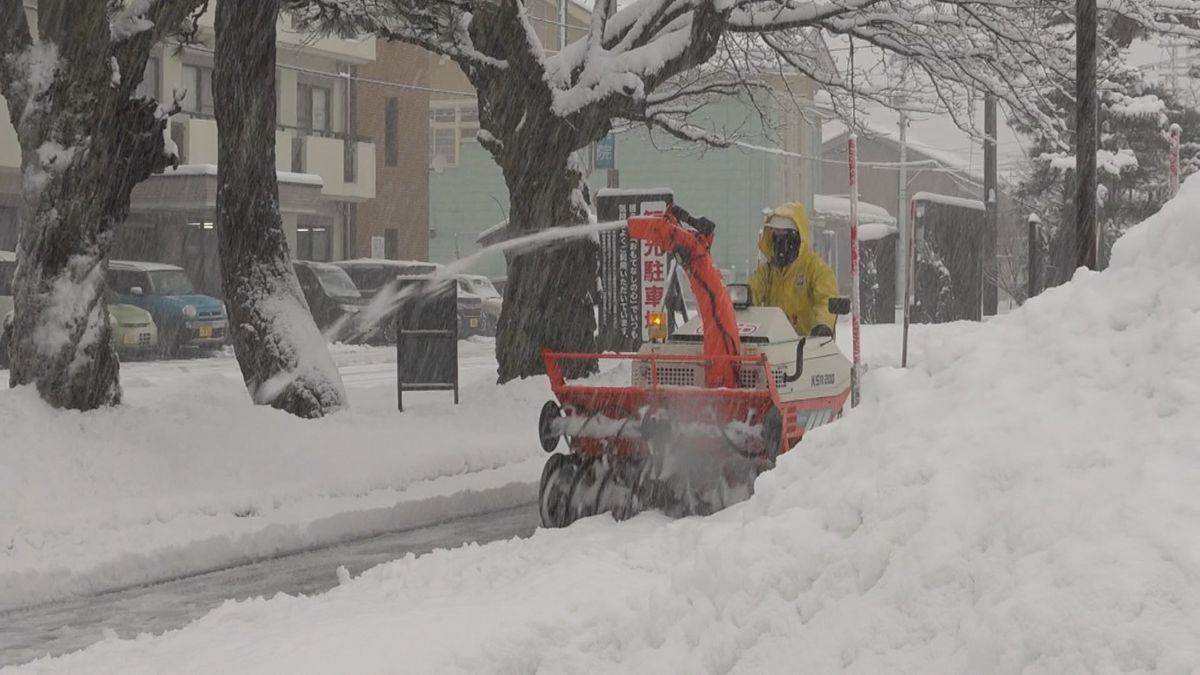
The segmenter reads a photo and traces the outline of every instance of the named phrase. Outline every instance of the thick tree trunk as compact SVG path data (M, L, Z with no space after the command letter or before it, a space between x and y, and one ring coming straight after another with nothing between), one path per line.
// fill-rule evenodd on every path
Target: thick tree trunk
M10 386L34 384L44 400L56 407L87 410L120 402L119 362L114 349L104 296L104 269L113 230L127 216L132 187L166 165L163 136L166 120L153 101L131 99L154 40L151 34L117 44L111 42L105 3L44 2L39 17L41 43L18 46L0 77L22 149L23 195L22 222L15 282L15 312L10 345ZM2 53L24 38L24 17L5 15L7 41Z
M510 256L505 301L497 332L498 375L501 383L514 379L544 373L543 350L589 354L595 351L595 324L594 304L598 259L596 246L589 237L545 246ZM570 152L542 153L537 161L507 163L504 173L510 194L510 224L514 237L553 227L587 223L588 217L580 171L569 167ZM582 377L596 370L596 361L563 362L566 377Z
M319 417L343 407L345 398L340 377L324 340L310 314L291 265L287 241L280 214L275 160L275 84L276 26L279 13L279 0L222 0L217 4L214 96L218 135L218 167L217 224L224 291L230 310L233 345L248 390L256 403L270 405L301 417Z

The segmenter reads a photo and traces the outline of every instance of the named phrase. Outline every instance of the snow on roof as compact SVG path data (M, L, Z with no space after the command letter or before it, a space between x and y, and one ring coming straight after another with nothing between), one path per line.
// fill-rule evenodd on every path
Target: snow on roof
M848 219L850 214L850 199L844 195L814 195L814 202L815 215ZM883 207L873 204L860 201L858 210L860 223L872 223L895 224L895 218Z
M336 261L332 264L343 267L361 267L374 266L397 267L411 267L415 266L436 268L441 267L436 263L424 261L379 259L373 258L359 258L357 259Z
M884 223L864 223L859 226L858 233L858 237L860 241L872 241L882 239L893 234L897 234L899 230L897 226Z
M0 250L0 261L7 262L16 262L16 256L15 252L9 251Z
M969 160L959 155L941 149L915 138L909 133L906 138L906 144L909 151L918 153L938 162L949 168L955 169L972 178L982 181L983 177L981 169L974 168ZM881 138L893 143L899 144L899 131L868 120L860 123L866 131L865 138ZM823 144L828 145L841 140L848 132L846 124L838 119L824 125L822 129Z
M946 195L927 192L918 192L911 197L913 202L922 201L983 211L987 209L982 201L957 197Z
M671 188L659 187L653 188L602 188L596 192L596 198L607 196L618 197L653 195L663 194L674 195L674 191Z
M210 164L185 164L178 167L166 169L162 175L169 176L194 176L198 175L209 176L218 176L218 166ZM281 171L277 171L277 179L281 182L306 185L323 186L323 180L321 176L314 174L297 173Z
M145 272L168 271L183 271L181 267L174 265L163 263L144 261L126 261L112 260L109 264L109 269L128 270Z

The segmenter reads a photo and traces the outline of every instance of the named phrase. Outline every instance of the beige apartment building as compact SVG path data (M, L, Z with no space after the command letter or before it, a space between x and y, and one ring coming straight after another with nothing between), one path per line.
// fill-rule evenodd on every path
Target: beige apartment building
M424 78L429 58L420 50L379 43L372 37L351 40L317 37L293 30L289 16L282 17L278 33L276 98L278 111L275 145L282 217L294 258L328 260L371 255L371 237L392 228L388 214L402 213L397 229L428 233L427 122L428 98L425 92L396 88L400 113L389 127L379 93ZM213 11L201 18L199 42L179 50L175 44L161 44L153 50L139 92L167 102L178 93L183 111L169 121L169 135L178 148L180 167L138 184L131 197L131 214L114 242L113 257L179 264L188 270L199 289L219 294L220 285L214 222L217 178L217 137L212 88ZM13 250L19 229L20 149L6 114L0 122L0 249ZM388 252L420 256L420 241L416 245ZM382 194L386 205L372 204Z

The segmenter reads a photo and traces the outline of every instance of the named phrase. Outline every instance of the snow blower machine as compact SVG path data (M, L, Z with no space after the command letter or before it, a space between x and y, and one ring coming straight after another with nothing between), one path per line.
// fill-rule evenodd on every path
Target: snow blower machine
M850 393L851 364L831 337L799 337L781 308L752 306L749 286L725 284L710 254L715 225L672 205L666 212L632 217L627 224L630 239L654 244L673 255L686 274L696 300L697 314L669 335L666 312L649 312L645 318L650 340L636 353L575 354L546 352L543 357L556 400L545 403L537 425L542 448L550 454L539 485L539 513L545 527L564 527L581 518L608 512L620 521L646 509L658 509L672 516L707 515L750 497L757 476L773 467L779 455L798 443L808 430L840 417ZM567 382L561 365L572 360L598 360L612 367L589 379ZM829 309L836 314L849 313L849 299L833 298ZM568 452L556 452L565 438Z

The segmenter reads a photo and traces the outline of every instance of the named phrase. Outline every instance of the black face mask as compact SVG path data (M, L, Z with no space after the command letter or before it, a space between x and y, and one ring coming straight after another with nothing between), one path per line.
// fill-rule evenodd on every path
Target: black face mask
M796 260L798 256L800 248L800 241L799 234L794 231L773 235L772 248L772 264L778 268L782 268L786 267Z

